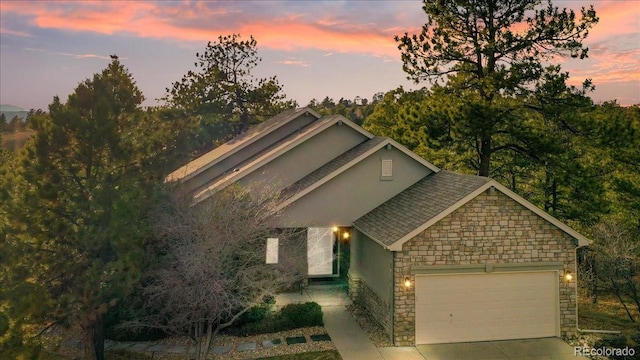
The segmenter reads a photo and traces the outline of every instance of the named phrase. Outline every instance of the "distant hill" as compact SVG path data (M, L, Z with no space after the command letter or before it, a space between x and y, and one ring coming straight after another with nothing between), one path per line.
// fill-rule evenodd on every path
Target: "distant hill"
M17 106L7 104L0 104L0 112L20 112L27 111Z
M4 114L7 122L8 122L16 116L17 116L24 121L28 115L28 111L16 106L7 104L0 104L0 114Z

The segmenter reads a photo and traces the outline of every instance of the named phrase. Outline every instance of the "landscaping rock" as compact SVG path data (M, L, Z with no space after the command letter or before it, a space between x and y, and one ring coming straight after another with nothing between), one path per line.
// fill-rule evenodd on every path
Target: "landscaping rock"
M236 349L239 352L251 351L256 350L256 343L254 342L250 343L247 343L239 344Z
M157 344L146 348L145 352L146 351L153 352L163 352L166 350L167 346L168 345L162 344Z
M230 352L232 348L231 346L221 346L213 349L212 353L216 355L218 355L225 354Z
M111 350L127 350L134 344L122 342L116 342L118 343L114 343L114 344L111 348Z
M137 343L128 348L128 350L133 351L142 351L153 345L153 343L147 342L143 342L141 343Z
M288 337L285 339L287 344L289 345L296 344L302 344L307 342L305 337L303 336L300 336L296 337Z
M331 339L329 335L327 334L318 334L316 335L310 335L311 340L316 342L321 341L331 341Z
M166 350L166 352L171 353L183 353L187 352L187 346L185 345L174 345Z
M281 345L282 343L281 339L276 339L272 340L266 340L262 341L262 347L266 349Z

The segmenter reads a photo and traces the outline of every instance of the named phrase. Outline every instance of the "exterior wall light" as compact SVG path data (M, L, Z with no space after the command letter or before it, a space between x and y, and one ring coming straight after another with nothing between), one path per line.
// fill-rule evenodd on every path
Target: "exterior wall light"
M404 280L404 285L406 289L407 287L407 289L411 287L411 278L408 276L406 276Z
M333 226L332 229L333 232L336 233L338 232L338 227L337 226Z
M346 240L350 238L350 233L346 231L344 232L342 237Z
M573 280L574 276L571 272L565 272L563 278L565 281L566 282L571 282Z

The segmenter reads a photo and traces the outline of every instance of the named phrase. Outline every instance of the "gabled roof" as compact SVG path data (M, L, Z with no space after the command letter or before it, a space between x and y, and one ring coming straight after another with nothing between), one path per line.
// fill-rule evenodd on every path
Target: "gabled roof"
M390 246L417 228L440 214L484 184L491 180L484 177L457 174L447 171L441 171L429 175L354 222L356 227L385 246Z
M212 166L221 161L236 153L250 144L263 137L291 121L304 114L312 115L318 120L321 116L309 107L295 109L289 109L257 125L250 127L248 131L217 147L209 152L190 162L171 173L166 178L167 182L179 180L183 182L193 177Z
M337 123L345 125L364 135L367 139L375 138L372 134L366 131L352 122L340 115L332 115L323 117L295 133L288 136L266 149L234 167L235 171L231 171L216 178L197 189L194 193L194 199L195 203L205 200L214 192L230 184L238 181L255 170L261 167L296 146Z
M483 192L492 187L501 192L554 225L577 240L579 246L586 246L591 242L585 237L526 200L511 191L494 180L479 176L458 174L447 171L441 171L429 175L396 196L360 218L353 223L355 227L369 237L390 251L401 251L403 244L427 229Z
M338 169L353 160L370 150L386 139L383 137L374 137L374 138L363 142L352 148L309 174L298 181L292 184L283 190L281 194L283 198L287 199L310 186Z
M392 139L384 137L375 137L375 138L359 145L339 156L334 159L287 188L283 190L283 196L286 200L277 207L278 210L282 209L303 197L309 193L365 159L386 146L391 146L415 160L427 168L434 172L442 171L439 168L412 152Z

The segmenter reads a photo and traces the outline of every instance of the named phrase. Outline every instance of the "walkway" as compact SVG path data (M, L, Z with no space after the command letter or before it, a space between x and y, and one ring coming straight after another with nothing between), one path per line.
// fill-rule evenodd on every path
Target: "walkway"
M301 303L313 301L322 306L324 325L326 330L341 356L345 360L424 360L424 358L415 347L398 347L376 348L353 317L347 310L345 306L352 303L347 293L346 283L342 285L311 285L306 287L300 292L280 294L276 296L276 307L292 303Z

